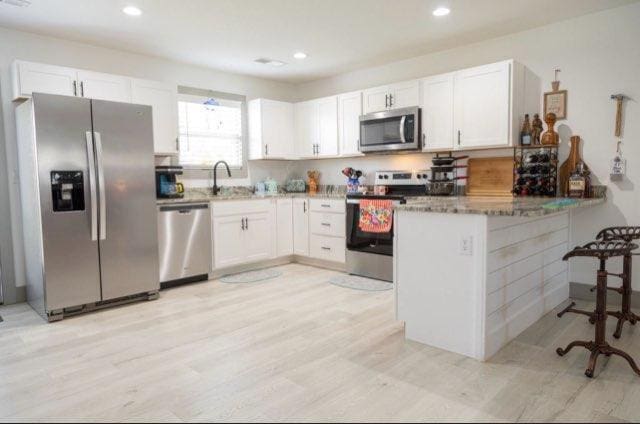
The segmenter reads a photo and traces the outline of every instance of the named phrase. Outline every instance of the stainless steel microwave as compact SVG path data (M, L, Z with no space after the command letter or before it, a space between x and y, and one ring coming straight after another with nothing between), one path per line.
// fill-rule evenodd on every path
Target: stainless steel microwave
M420 150L420 108L418 107L405 108L368 114L360 117L360 151L364 153L371 152L398 151L407 150Z

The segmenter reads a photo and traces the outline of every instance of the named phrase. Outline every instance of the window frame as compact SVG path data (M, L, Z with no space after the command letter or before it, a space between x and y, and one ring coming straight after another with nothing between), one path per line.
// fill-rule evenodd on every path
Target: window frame
M247 97L242 95L182 86L178 86L178 101L181 101L181 96L190 96L207 97L240 102L241 106L242 134L241 133L242 145L242 164L240 168L230 168L232 177L228 177L227 172L218 172L218 179L243 179L248 178L248 158L249 154L248 119L248 114ZM192 165L181 165L185 171L190 172L195 177L212 178L213 171L212 167ZM180 151L179 149L177 161L180 162ZM180 143L178 143L178 148L180 149Z

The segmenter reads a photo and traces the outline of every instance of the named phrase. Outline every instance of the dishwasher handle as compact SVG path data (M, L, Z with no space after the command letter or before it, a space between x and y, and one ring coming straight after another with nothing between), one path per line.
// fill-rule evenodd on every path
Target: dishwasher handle
M181 204L183 205L178 205L160 206L160 212L177 212L181 214L190 214L193 210L202 209L208 209L210 204Z

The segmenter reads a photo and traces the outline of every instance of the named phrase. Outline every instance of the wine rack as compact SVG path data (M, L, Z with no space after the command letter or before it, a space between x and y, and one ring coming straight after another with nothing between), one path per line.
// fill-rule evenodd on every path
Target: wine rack
M557 193L558 153L558 145L533 145L531 146L518 146L514 147L514 185L513 192L514 196L538 196L555 197Z

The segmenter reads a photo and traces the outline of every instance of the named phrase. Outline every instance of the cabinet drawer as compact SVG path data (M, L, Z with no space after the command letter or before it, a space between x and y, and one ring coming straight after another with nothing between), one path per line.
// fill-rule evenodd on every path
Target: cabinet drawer
M334 237L312 234L310 237L310 256L318 259L342 263L345 262L345 237Z
M340 213L327 213L312 211L310 218L310 229L312 234L339 237L345 237L345 215Z
M345 200L341 199L310 199L310 210L312 211L325 212L344 213L346 209L345 204Z
M270 200L264 199L259 199L255 200L227 201L212 201L212 213L214 217L255 213L265 212L269 212L271 205Z

